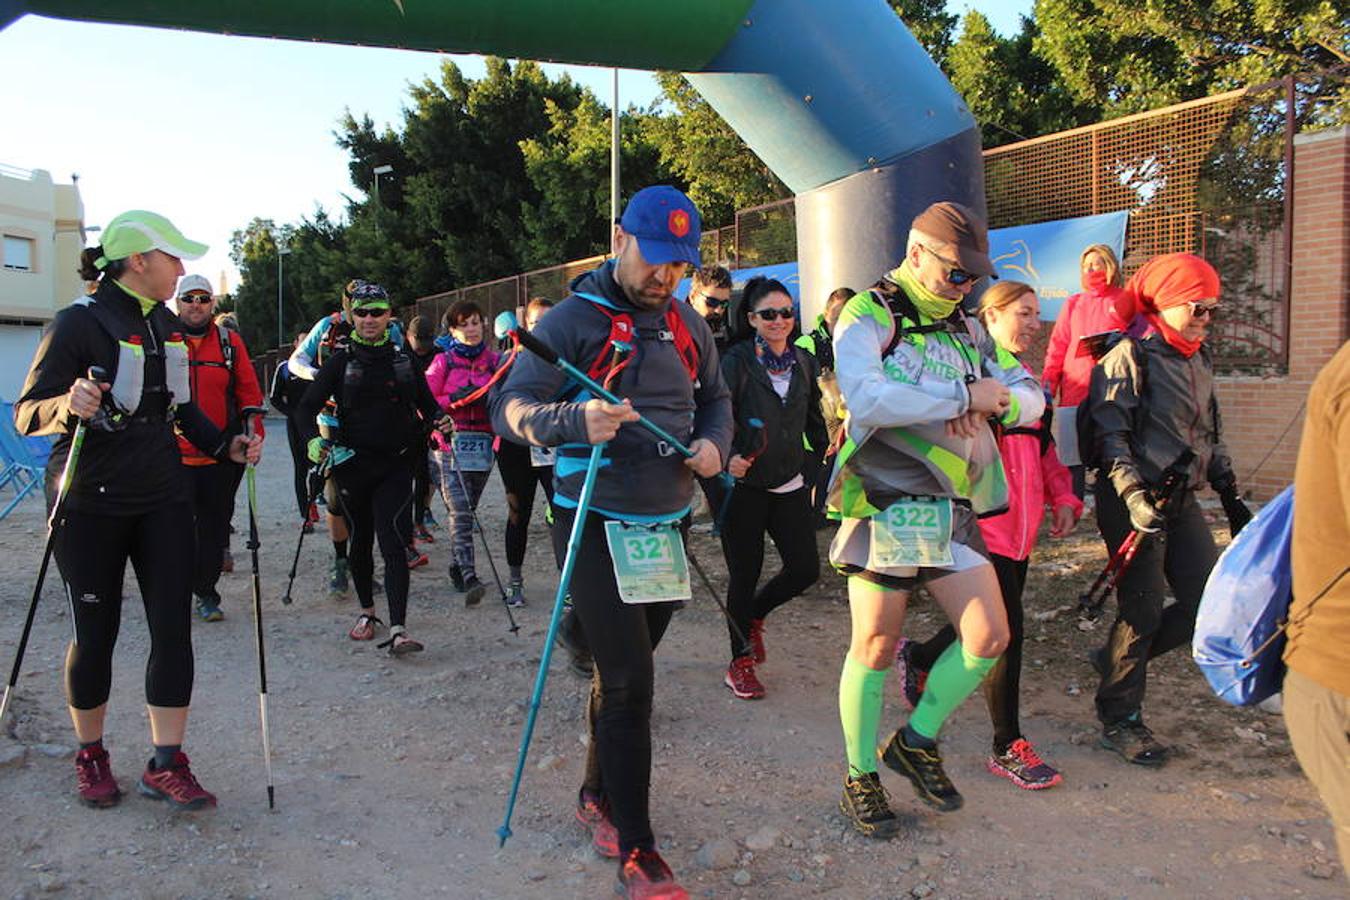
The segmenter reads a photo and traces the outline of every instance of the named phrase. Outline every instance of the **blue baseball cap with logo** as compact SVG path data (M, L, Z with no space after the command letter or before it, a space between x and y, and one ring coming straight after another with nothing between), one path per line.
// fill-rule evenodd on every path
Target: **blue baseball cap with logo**
M696 266L700 266L700 252L701 222L698 210L685 194L672 186L658 185L642 189L630 199L619 222L623 230L637 239L641 255L648 264L657 265L675 262L685 262Z

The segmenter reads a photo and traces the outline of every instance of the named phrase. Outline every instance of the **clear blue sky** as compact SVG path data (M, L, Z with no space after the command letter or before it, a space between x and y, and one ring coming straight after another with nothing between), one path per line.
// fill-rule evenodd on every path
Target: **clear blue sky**
M5 84L5 125L0 134L0 163L49 171L60 184L78 172L88 225L101 225L122 210L145 207L169 216L190 237L212 245L208 257L189 266L216 284L225 270L232 288L238 275L228 257L229 236L256 216L292 223L320 206L340 216L345 196L357 193L349 178L346 158L331 136L346 106L358 117L368 113L378 125L400 122L408 84L437 74L440 56L430 53L268 40L69 22L27 16L0 32L0 84ZM623 71L620 80L620 104L649 105L660 93L648 73ZM1002 34L1017 31L1019 14L1029 13L1032 0L996 0L979 6ZM611 95L610 69L546 65L551 76L566 71L608 103ZM470 78L483 75L478 56L452 56ZM952 2L948 9L963 13L971 4Z

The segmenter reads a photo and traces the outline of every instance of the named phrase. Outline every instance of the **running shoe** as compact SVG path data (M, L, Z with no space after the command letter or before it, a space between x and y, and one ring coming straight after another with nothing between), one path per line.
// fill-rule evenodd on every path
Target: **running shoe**
M513 579L509 585L509 592L506 602L509 607L514 608L522 608L526 606L526 598L523 592L523 581L518 579Z
M1138 712L1126 718L1103 726L1103 732L1099 742L1101 746L1116 753L1129 763L1152 767L1162 766L1167 760L1169 748L1157 741L1149 728L1144 725Z
M462 593L465 589L464 579L461 568L458 564L453 563L449 566L448 575L455 591Z
M408 569L413 570L428 564L429 560L426 554L422 553L413 546L409 545L405 549Z
M751 656L740 656L732 660L724 676L724 683L737 698L749 700L762 699L765 695L765 689L756 676L754 660Z
M100 745L80 750L76 755L75 762L77 777L77 791L80 802L84 805L93 808L107 808L117 805L120 801L122 792L111 771L109 755L104 747Z
M425 524L419 524L414 527L414 536L415 540L424 543L433 543L436 541Z
M621 864L617 892L631 900L687 900L689 894L675 881L672 871L657 852L651 849L636 848L628 853Z
M1019 737L1002 753L995 753L987 759L987 768L991 773L1006 778L1019 787L1028 790L1039 790L1049 788L1062 783L1062 774L1042 760L1028 740Z
M309 506L306 518L309 523L314 524L319 521L319 513L317 503L312 502Z
M618 833L610 818L608 806L603 799L592 795L583 790L579 793L575 815L577 821L591 834L592 844L596 852L602 857L616 859L620 856Z
M374 638L377 627L383 625L382 621L373 615L362 613L358 618L355 624L350 630L348 635L351 640L358 641L368 641Z
M856 830L870 838L887 839L899 832L899 821L889 806L889 797L876 771L846 778L843 795L839 804L840 811L852 822Z
M301 530L303 534L313 534L315 529L313 522L307 520L302 523Z
M579 622L572 607L567 605L554 639L557 645L569 654L569 670L578 677L587 680L592 678L594 666L593 658L588 647L584 643L584 638L578 639Z
M920 799L939 811L955 811L963 805L963 799L946 774L937 748L928 749L906 745L903 738L903 729L898 729L886 744L877 750L879 759L894 771L909 779Z
M328 584L329 598L337 602L344 599L348 590L348 560L344 558L334 558L330 567L330 575Z
M748 637L753 655L754 662L759 665L766 661L766 651L764 641L764 619L751 619Z
M232 553L229 547L223 549L222 558L222 564L221 571L224 573L232 573L235 567Z
M894 669L900 685L902 702L907 709L912 710L917 706L926 684L928 671L915 667L912 661L912 654L915 642L906 638L901 638L897 645Z
M196 599L196 611L199 618L205 622L219 622L225 618L218 599L199 595Z
M214 795L202 788L190 770L188 756L179 750L169 766L158 770L152 757L138 783L139 793L153 799L162 799L178 810L194 810L209 806L215 806L217 801Z
M466 607L473 607L478 605L483 598L486 592L486 586L477 578L476 574L470 573L464 577L463 586L463 590L465 594L465 603Z

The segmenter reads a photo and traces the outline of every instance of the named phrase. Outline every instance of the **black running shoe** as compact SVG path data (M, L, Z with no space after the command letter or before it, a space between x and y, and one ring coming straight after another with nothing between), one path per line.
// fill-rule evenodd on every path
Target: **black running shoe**
M1140 716L1136 713L1114 723L1104 725L1100 742L1101 746L1118 754L1126 761L1133 764L1152 767L1162 766L1167 760L1169 748L1157 741L1148 727L1143 724Z
M569 606L565 611L555 636L555 643L569 654L568 666L570 671L579 678L588 680L592 678L594 663L589 647L585 645L584 638L579 632L580 625L573 610Z
M846 778L844 789L839 805L840 810L861 834L876 839L887 839L899 832L899 821L890 808L887 793L876 771Z
M881 761L893 770L909 779L920 799L939 811L955 811L963 806L963 799L946 774L936 747L931 750L907 746L902 737L903 729L898 729L884 747L877 750Z

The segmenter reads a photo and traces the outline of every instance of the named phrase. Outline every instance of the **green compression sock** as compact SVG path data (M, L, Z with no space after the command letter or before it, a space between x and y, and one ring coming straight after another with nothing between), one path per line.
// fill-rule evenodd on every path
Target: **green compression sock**
M969 653L959 641L954 641L940 656L929 673L925 689L909 722L909 727L923 737L935 739L948 716L973 692L977 689L990 670L996 665L998 658L982 658Z
M851 656L847 656L843 666L839 688L839 705L850 775L877 771L875 748L883 703L883 690L888 670L875 670L855 661Z

